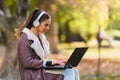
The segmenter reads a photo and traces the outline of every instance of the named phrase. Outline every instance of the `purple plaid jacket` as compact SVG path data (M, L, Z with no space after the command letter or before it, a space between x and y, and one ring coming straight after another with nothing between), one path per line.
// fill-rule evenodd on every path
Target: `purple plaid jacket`
M22 32L21 37L18 44L18 54L19 66L19 70L21 78L21 80L63 80L63 75L61 74L56 74L50 73L44 72L46 71L42 68L43 62L43 60L42 60L37 56L35 52L30 46L33 41L31 41L27 39L27 36L24 32L23 34Z

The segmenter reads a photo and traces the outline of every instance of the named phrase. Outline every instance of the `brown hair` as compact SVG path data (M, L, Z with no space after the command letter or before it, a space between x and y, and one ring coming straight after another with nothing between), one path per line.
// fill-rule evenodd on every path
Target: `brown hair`
M42 11L38 9L37 9L33 10L33 11L28 18L25 24L19 28L17 29L15 29L15 33L16 31L15 35L17 38L18 39L19 39L23 29L26 27L26 28L31 29L33 26L33 22L38 16ZM39 20L40 22L46 19L49 19L50 18L46 12Z

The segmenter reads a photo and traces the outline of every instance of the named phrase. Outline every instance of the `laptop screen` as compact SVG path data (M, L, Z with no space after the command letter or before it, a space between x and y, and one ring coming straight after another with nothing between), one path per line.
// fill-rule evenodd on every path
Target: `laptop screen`
M87 51L88 47L84 47L82 48L75 48L75 49L68 60L65 66L66 67L76 67L78 65L86 51Z

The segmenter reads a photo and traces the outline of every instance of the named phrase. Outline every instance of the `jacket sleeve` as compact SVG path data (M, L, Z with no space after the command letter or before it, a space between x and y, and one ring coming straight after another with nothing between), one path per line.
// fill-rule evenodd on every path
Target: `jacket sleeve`
M38 59L33 58L32 53L31 53L29 44L26 42L24 41L26 40L21 40L18 44L18 55L19 61L21 64L23 66L27 68L30 68L37 69L42 67L43 63L44 60Z

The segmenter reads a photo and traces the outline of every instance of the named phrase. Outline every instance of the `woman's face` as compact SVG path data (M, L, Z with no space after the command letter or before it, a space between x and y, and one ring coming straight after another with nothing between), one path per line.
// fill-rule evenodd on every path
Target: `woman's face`
M37 32L39 32L45 34L49 28L49 27L51 23L51 19L49 18L50 19L46 19L40 23L40 24L37 28Z

